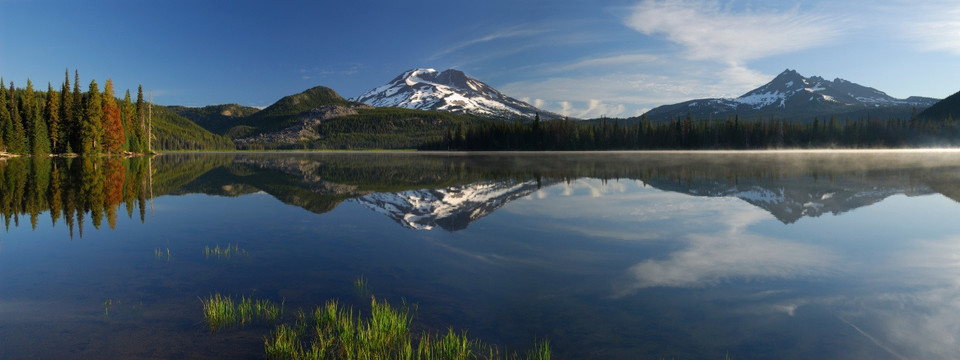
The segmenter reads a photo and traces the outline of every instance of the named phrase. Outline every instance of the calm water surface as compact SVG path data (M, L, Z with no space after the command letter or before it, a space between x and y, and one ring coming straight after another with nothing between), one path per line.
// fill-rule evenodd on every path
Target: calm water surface
M960 359L960 152L886 152L882 153L744 153L374 154L179 154L146 159L11 159L0 161L0 212L7 228L0 230L0 359L179 358L262 358L266 325L210 332L203 322L200 299L215 293L284 300L287 317L335 298L364 312L370 300L352 285L362 275L377 298L418 304L415 322L418 329L461 329L486 342L521 350L548 338L557 359L721 358L748 359ZM220 245L244 250L228 258L204 255L204 248Z

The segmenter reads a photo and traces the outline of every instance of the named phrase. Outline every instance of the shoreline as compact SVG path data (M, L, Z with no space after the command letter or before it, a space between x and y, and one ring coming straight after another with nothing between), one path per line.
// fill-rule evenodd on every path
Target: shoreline
M726 149L684 150L532 150L501 150L479 151L441 150L391 149L350 150L241 150L225 151L221 150L211 151L169 151L174 154L404 154L447 155L520 154L620 154L719 154L730 155L741 154L745 155L758 154L866 154L874 153L879 154L914 153L960 153L960 148L873 148L869 149L751 149L744 150ZM154 152L149 154L143 153L99 154L92 156L99 157L118 157L129 158L143 156L159 156L164 153ZM23 157L34 157L30 154L14 154L6 152L0 152L0 160ZM74 153L65 153L61 154L48 154L42 157L76 158L84 156Z
M454 150L431 150L397 149L343 150L260 150L210 151L173 151L170 153L191 154L378 154L386 153L395 154L438 154L461 155L488 154L762 154L785 153L809 153L813 154L822 153L842 153L846 154L863 153L960 153L960 147L956 148L879 148L857 149L752 149L745 150L727 149L681 150L543 150L494 150L486 151Z
M97 154L92 156L101 157L108 157L117 156L127 158L141 156L158 156L163 154L158 152L148 153L133 153L125 152L118 154ZM48 157L52 158L56 157L63 158L70 158L81 157L82 155L75 153L61 153L57 154L49 154L38 156L41 157ZM0 151L0 159L14 158L19 157L35 157L31 154L16 154Z

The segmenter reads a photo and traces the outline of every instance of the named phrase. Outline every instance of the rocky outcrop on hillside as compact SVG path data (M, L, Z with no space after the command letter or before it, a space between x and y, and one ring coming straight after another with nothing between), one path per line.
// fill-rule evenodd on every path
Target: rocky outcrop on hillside
M318 140L321 136L316 130L319 125L327 120L339 117L353 115L357 115L359 109L371 109L372 107L368 105L353 105L349 106L333 105L329 105L311 109L300 114L297 117L298 122L294 125L279 131L260 134L249 137L234 139L234 143L239 147L249 146L248 145L261 143L284 144L295 144L299 142Z

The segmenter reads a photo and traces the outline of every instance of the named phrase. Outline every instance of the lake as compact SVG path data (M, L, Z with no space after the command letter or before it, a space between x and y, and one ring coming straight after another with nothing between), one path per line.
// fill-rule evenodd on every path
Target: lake
M547 338L556 359L856 359L960 359L960 151L822 152L695 153L619 152L585 153L362 153L167 154L149 159L0 159L0 211L6 228L0 231L0 359L179 358L262 358L270 324L255 324L212 332L204 322L201 300L215 293L269 299L283 304L285 322L332 299L367 313L371 295L394 304L415 304L414 328L425 331L466 330L470 337L520 352ZM209 251L216 248L233 248L230 254Z

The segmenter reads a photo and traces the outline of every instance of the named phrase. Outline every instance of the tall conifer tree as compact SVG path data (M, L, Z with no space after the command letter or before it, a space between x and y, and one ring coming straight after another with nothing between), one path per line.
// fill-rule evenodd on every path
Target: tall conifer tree
M29 149L29 153L36 155L43 155L50 153L50 145L49 136L45 122L43 119L41 108L43 101L38 98L38 94L33 88L32 81L28 79L26 89L22 92L24 93L21 108L24 124L27 131Z
M74 152L81 153L81 124L83 123L85 116L85 103L83 94L80 89L78 70L75 69L74 85L73 90L73 118L71 143Z
M12 124L12 128L7 145L9 153L24 154L27 152L27 143L24 129L20 114L14 83L11 80L8 95L8 110L10 114Z
M38 117L36 115L36 104L34 91L32 82L28 77L26 88L20 90L19 103L20 115L23 126L26 131L26 136L28 148L28 152L33 153L36 140L36 121Z
M8 98L5 86L3 86L4 80L0 77L0 151L8 151L7 144L12 133L13 129L12 122L7 103L7 98Z
M71 91L69 76L69 71L65 69L65 79L62 85L60 94L61 100L60 112L61 110L60 119L61 125L59 142L61 149L55 151L67 153L74 151L69 144L73 136L75 125L73 98Z
M122 147L125 140L124 131L120 117L120 110L116 101L112 79L107 78L105 85L102 102L102 144L104 152L113 153L120 153L123 149Z
M60 125L61 127L59 94L55 93L50 83L48 83L47 100L45 111L45 118L52 151L56 153L62 152L60 141Z
M132 150L133 152L140 153L145 153L148 149L147 144L146 131L145 123L146 107L143 96L142 85L138 85L138 90L136 106L136 115L137 123L134 127L136 142L136 150Z
M132 102L129 89L127 89L123 100L120 105L121 111L121 119L124 131L125 142L124 146L127 151L133 152L134 134L133 128L135 108Z
M91 80L85 103L85 109L84 116L80 124L80 154L87 155L98 153L102 151L102 145L100 141L102 137L102 121L103 117L102 98L98 85L95 80Z

